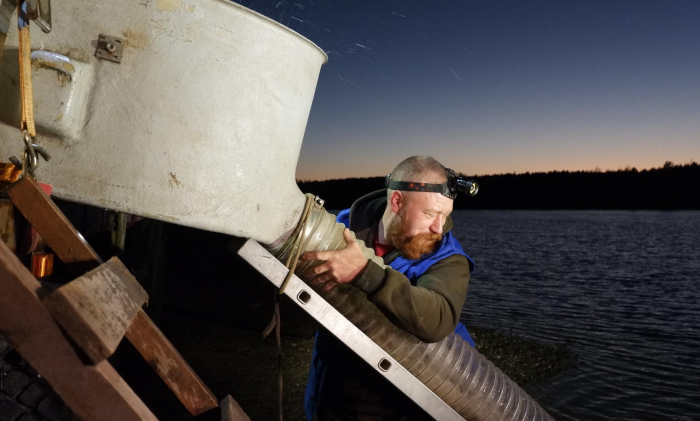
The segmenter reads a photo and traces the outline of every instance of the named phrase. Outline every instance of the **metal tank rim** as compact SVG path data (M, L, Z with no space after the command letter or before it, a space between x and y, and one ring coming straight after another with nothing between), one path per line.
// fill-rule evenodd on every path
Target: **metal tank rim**
M257 17L263 20L268 21L280 27L314 46L325 58L322 64L326 64L328 61L328 56L323 49L322 49L314 42L290 28L266 16L265 16L254 10L246 7L234 2L233 0L216 0L216 1L227 4L234 7L239 8L251 13Z

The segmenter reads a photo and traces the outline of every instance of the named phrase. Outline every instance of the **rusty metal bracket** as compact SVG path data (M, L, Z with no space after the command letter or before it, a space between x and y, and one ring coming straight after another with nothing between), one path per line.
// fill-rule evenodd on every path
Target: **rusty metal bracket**
M99 35L97 48L95 54L96 57L102 59L118 63L120 63L123 57L124 40L119 38L103 34Z

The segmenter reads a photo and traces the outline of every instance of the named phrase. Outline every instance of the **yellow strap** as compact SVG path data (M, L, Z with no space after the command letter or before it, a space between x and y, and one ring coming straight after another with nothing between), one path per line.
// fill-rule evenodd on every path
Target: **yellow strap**
M28 25L18 31L19 51L19 67L20 79L21 109L22 113L21 130L27 130L28 134L33 138L36 134L33 110L33 93L31 75L31 42L30 38L29 25ZM22 12L19 9L23 1L18 1L18 14Z

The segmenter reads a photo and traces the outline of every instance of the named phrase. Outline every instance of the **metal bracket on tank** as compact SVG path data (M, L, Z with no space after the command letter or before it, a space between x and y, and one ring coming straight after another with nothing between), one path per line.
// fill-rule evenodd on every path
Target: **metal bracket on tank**
M95 54L96 57L102 59L118 63L120 63L123 57L124 40L119 38L103 34L99 35L97 48Z
M443 421L464 420L452 408L439 398L422 383L314 291L297 276L293 276L283 293L291 299L352 350L379 373L435 419ZM239 255L277 287L281 286L289 270L256 241L250 239L237 251Z

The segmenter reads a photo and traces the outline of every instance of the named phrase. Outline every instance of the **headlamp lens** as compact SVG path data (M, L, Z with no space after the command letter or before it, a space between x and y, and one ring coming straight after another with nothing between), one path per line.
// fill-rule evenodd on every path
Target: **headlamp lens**
M467 180L466 178L459 176L456 181L460 191L474 197L478 193L479 189L479 183L475 180Z

